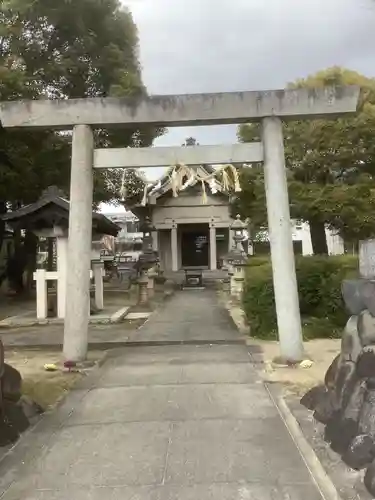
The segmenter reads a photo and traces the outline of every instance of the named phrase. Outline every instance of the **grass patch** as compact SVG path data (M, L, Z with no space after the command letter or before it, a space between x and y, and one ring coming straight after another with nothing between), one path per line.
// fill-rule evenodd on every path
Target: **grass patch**
M27 396L40 405L44 410L52 407L64 397L83 376L81 373L46 372L45 372L44 374L38 374L27 376L22 383L22 393Z

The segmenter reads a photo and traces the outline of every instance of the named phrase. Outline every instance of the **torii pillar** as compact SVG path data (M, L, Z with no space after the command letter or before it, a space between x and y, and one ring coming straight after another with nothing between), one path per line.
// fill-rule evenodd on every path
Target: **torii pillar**
M75 361L82 361L87 357L88 338L88 331L90 308L90 294L89 290L91 263L92 235L93 172L94 139L91 127L86 125L76 125L73 129L71 173L68 255L68 268L66 286L66 312L64 324L64 339L63 352L66 360Z

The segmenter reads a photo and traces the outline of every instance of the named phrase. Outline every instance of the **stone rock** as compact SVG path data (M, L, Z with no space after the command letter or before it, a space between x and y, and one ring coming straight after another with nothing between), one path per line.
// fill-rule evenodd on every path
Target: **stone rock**
M346 407L343 412L343 418L352 420L358 423L359 421L361 412L367 389L366 383L363 381L358 381L358 382L353 389L352 393L350 394L350 398Z
M365 306L365 308L369 311L371 315L375 316L375 283L374 281L366 280L362 280L362 295Z
M21 396L21 391L22 379L20 373L14 368L6 363L4 365L4 373L1 379L2 389L2 395L4 399L15 401L19 400Z
M375 383L368 380L367 385L367 389L365 395L363 404L361 410L359 422L359 433L364 434L369 434L375 436Z
M358 433L358 423L351 419L345 419L342 410L338 409L333 412L329 421L323 423L326 423L324 434L324 439L336 453L341 454L345 453L353 439Z
M30 425L30 423L28 419L24 413L22 408L19 404L19 402L4 400L3 403L3 409L4 419L12 426L16 429L19 434L27 430Z
M325 377L324 382L326 387L333 390L335 386L335 383L339 366L341 356L339 353L334 359L327 371Z
M356 372L358 377L364 379L371 378L375 378L375 346L373 347L367 346L369 347L364 348L359 357L356 364Z
M343 334L341 345L341 357L342 361L356 361L362 349L362 346L358 332L358 316L351 316L346 325Z
M367 469L364 478L364 484L368 491L369 491L373 498L375 498L375 461L373 461Z
M351 419L342 419L335 424L331 423L332 427L330 429L330 437L331 449L340 455L344 455L347 451L351 443L358 433L358 422Z
M353 439L348 448L346 452L343 456L343 461L350 467L354 469L359 470L369 466L375 457L375 442L374 437L367 434L359 434Z
M341 364L338 371L336 379L336 385L334 393L335 395L335 399L334 403L336 407L344 411L350 399L350 397L355 387L359 380L356 374L356 364L351 362L347 362Z
M3 447L14 443L18 440L19 436L19 432L15 428L2 418L0 416L0 447Z
M326 422L322 422L326 424L326 425L324 433L324 440L329 443L334 439L335 439L336 431L339 431L338 427L341 421L342 417L342 412L339 410L335 410L332 414L330 419Z
M367 468L364 479L365 486L375 499L375 280L361 279L359 280L346 280L342 286L343 298L348 309L352 315L347 323L343 333L340 354L334 359L325 376L324 386L317 386L306 393L301 399L301 404L314 411L314 418L325 425L324 438L330 445L331 449L340 455L345 464L357 470Z
M353 315L358 315L366 308L362 294L363 280L344 280L342 284L341 290L345 305L349 312Z
M327 391L326 396L320 400L316 406L314 414L314 418L319 422L326 424L332 419L337 409L334 403L334 399L332 391Z
M367 309L361 312L358 318L358 331L360 342L363 347L368 346L375 343L375 317L373 317Z
M301 398L300 403L304 406L310 410L315 410L317 406L321 401L327 397L327 390L325 386L324 385L321 385L314 387L310 390Z
M17 402L10 400L5 400L4 398L2 405L2 410L0 416L0 446L5 446L16 442L22 432L23 432L29 428L30 424L22 409Z

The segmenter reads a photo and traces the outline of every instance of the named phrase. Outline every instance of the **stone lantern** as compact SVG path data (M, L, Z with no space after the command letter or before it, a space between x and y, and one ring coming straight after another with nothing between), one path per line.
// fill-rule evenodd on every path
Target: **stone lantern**
M154 274L152 270L158 261L158 254L153 249L152 232L156 230L152 225L150 218L146 217L141 227L141 231L143 234L142 252L139 257L140 277L138 281L139 287L139 304L146 304L153 295L154 291Z
M228 273L230 277L230 287L231 295L237 298L241 298L245 276L245 271L244 269L247 263L248 255L243 251L242 243L244 239L244 232L248 226L241 220L240 215L237 215L235 220L229 229L233 232L233 247L226 257L226 259L228 266Z

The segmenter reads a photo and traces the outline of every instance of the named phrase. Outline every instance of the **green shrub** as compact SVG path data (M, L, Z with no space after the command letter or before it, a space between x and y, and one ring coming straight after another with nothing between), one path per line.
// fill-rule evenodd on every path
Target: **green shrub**
M264 265L270 265L271 261L270 256L252 256L254 257L250 257L248 261L248 267L256 267Z
M304 327L304 334L306 338L323 337L331 337L339 335L348 318L348 314L345 310L341 294L341 284L343 279L357 276L358 260L356 256L345 256L315 256L307 257L297 256L296 261L296 271L298 284L301 315ZM256 263L252 262L255 258L251 258L247 270L243 298L244 310L251 328L252 335L260 338L277 339L277 328L272 277L272 269L270 261L263 258L258 258Z

